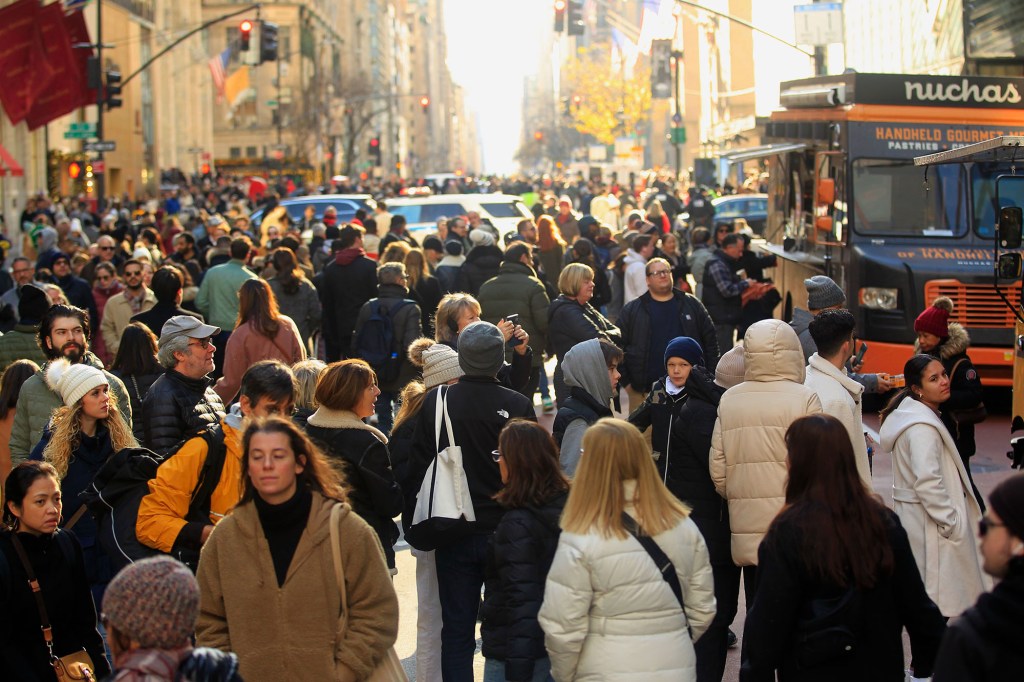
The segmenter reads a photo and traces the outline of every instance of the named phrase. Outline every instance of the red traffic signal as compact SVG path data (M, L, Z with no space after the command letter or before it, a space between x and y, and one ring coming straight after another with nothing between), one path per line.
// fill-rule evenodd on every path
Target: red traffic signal
M250 48L250 38L254 23L250 20L246 19L241 22L239 26L240 34L240 51L248 51Z
M67 173L69 178L73 180L77 179L81 176L82 172L82 167L80 163L76 162L70 162L67 168Z
M543 139L544 135L542 131L536 131L534 134L534 139L538 141L544 140Z
M378 147L380 142L379 143L379 138L372 138L368 144L372 147Z
M554 28L555 32L564 32L566 25L566 10L567 4L566 0L554 0Z
M209 163L203 163L201 166L200 171L202 175L209 175L211 171L211 167Z
M430 100L429 96L423 96L419 99L419 103L424 112L426 112L430 104Z

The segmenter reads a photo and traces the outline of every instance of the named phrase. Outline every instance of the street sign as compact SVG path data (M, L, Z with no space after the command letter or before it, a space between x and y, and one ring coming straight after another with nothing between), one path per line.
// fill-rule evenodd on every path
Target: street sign
M266 102L266 106L273 108L278 106L278 101L276 100L267 100Z
M842 3L819 3L799 5L794 5L795 35L795 43L821 46L844 42L843 12Z
M85 151L96 152L113 152L116 148L116 142L114 141L97 140L95 141L85 142L84 147Z
M685 127L674 127L669 130L671 131L670 135L671 143L676 145L685 144L687 139L686 136L686 131Z
M96 136L96 127L95 123L89 122L74 122L69 124L68 128L63 135L64 139L88 139Z
M101 160L92 160L91 165L93 174L101 174L105 172L105 161Z

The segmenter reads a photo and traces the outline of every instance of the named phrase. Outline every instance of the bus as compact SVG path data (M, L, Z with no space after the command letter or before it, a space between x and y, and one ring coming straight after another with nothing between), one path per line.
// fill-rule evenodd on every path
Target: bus
M1010 171L1010 160L915 167L914 157L950 150L998 137L1024 135L1024 78L850 73L785 82L781 85L781 108L766 122L765 146L723 154L728 163L765 160L768 172L768 216L763 249L778 256L774 279L782 297L782 318L791 319L794 307L806 307L805 278L827 274L845 290L849 307L857 319L858 338L868 344L863 371L898 374L913 351L915 317L941 295L955 302L950 319L964 324L971 338L971 357L987 386L1011 386L1012 380L1014 315L992 286L994 229L997 212L993 194L996 176ZM1014 306L1020 306L1020 281L1004 290ZM1024 207L1024 192L1018 190L1001 199Z

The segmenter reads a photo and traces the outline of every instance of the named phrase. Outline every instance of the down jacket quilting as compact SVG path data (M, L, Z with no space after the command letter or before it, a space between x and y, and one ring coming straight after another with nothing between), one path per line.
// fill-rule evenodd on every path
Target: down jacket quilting
M203 428L216 424L225 414L224 404L213 388L210 378L192 379L170 368L153 383L143 401L143 445L161 455L167 454L186 438L196 434Z
M788 473L786 459L785 433L796 418L822 412L821 402L813 390L803 385L805 370L803 356L797 335L789 325L778 320L764 320L751 326L744 337L745 381L726 391L721 399L712 439L709 468L717 491L728 500L734 562L740 566L757 565L757 549L772 520L783 506Z

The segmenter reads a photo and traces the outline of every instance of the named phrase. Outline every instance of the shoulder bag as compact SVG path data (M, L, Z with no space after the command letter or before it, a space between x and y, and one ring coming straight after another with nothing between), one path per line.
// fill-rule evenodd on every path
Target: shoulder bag
M652 537L642 534L636 521L623 510L621 519L625 528L640 544L654 562L662 577L668 584L685 615L685 605L681 587L674 565ZM687 617L687 628L693 638Z
M959 410L951 410L950 414L956 422L958 426L963 425L977 424L983 422L987 417L987 411L983 401L979 401L977 405L970 408ZM949 374L950 382L958 368L967 358L962 358L954 364L952 369Z
M88 652L84 649L62 657L57 657L53 651L53 639L52 630L41 592L41 588L21 541L17 538L17 534L12 532L10 536L14 547L28 578L28 583L35 599L40 619L42 633L48 652L51 665L54 669L58 682L75 681L95 682L96 678L94 674L95 667Z
M330 537L335 575L341 598L341 624L339 630L339 635L348 629L348 616L349 612L345 582L343 562L341 553L339 524L342 507L339 503L331 509L330 520ZM383 658L367 679L367 682L408 682L408 678L393 646L388 649Z
M469 534L475 521L475 512L463 463L462 449L455 442L452 426L447 407L447 386L441 386L436 397L435 422L435 446L437 454L429 466L420 487L410 527L405 530L405 537L411 546L422 551L430 551L456 542ZM443 422L446 429L448 446L441 450L440 437Z

